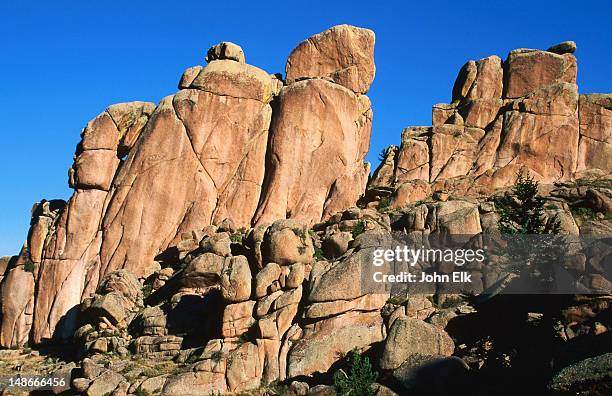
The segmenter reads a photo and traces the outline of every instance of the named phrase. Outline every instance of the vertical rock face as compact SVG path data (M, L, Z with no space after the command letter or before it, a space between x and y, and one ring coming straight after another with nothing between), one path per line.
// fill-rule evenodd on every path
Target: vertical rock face
M579 173L592 171L605 173L612 169L612 94L588 94L586 95L580 95L579 104L579 110L580 136L576 171Z
M24 270L23 266L18 266L8 271L0 288L0 310L2 313L2 320L0 328L0 345L11 348L21 347L27 344L32 323L32 318L34 307L34 277L32 273Z
M286 68L288 85L281 90L278 107L271 129L266 168L266 180L259 207L254 219L255 223L269 223L279 218L296 218L311 224L351 205L363 192L370 168L363 161L369 147L372 115L370 100L363 94L370 87L374 74L373 56L374 33L368 30L342 25L312 37L299 45L289 57Z
M32 333L32 340L37 343L55 336L62 337L69 337L76 325L77 313L74 307L95 290L99 278L100 260L99 256L102 237L101 222L110 197L109 190L118 168L122 165L119 157L127 154L138 138L155 107L152 103L132 102L112 106L91 121L83 131L81 141L77 147L74 164L70 171L70 186L75 188L75 192L61 213L57 216L44 244L44 252L36 282L36 300Z
M228 60L216 60L202 70L192 83L192 87L162 101L153 114L144 134L135 147L135 154L129 158L116 177L111 194L111 200L103 222L104 238L101 250L103 273L123 267L141 276L146 266L153 264L153 258L169 246L177 243L181 233L221 221L230 215L238 226L248 226L257 204L264 173L264 160L271 109L268 103L271 98L271 79L266 73L251 66Z
M284 87L280 75L271 75L256 67L246 64L243 50L234 43L223 42L210 48L206 57L209 65L191 67L183 73L177 94L164 98L156 107L153 103L135 102L113 105L88 123L82 132L69 175L69 185L76 191L64 206L54 201L45 203L34 213L28 242L16 262L2 271L1 291L4 301L0 346L18 346L30 340L37 343L56 337L71 337L77 322L76 305L93 295L101 279L115 270L126 270L141 278L147 277L159 266L156 257L181 243L181 234L231 220L232 228L249 227L252 223L290 217L304 219L308 224L353 205L365 189L369 168L363 161L369 145L372 113L369 99L364 95L374 78L373 48L375 35L371 31L343 25L335 27L304 42L292 53L287 64L289 86ZM273 128L269 136L273 97L278 97ZM17 300L6 297L17 286L23 295Z
M394 159L394 164L383 164L387 168L394 168L395 188L406 181L423 180L431 183L433 191L444 190L456 194L487 193L513 184L518 170L524 168L538 180L545 183L568 180L578 177L608 175L612 170L610 142L612 138L611 105L610 95L593 94L579 96L576 82L577 64L574 56L575 42L565 42L546 51L526 49L512 50L504 62L497 56L467 62L459 72L452 91L452 103L434 105L432 112L432 127L408 127L402 135L402 144Z

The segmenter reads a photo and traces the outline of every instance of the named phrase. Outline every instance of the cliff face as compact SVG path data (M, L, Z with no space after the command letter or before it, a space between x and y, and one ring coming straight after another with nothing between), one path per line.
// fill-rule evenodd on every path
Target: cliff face
M512 51L504 62L495 56L467 63L459 72L450 103L433 106L433 126L405 128L400 147L390 147L368 185L369 164L364 163L371 135L372 109L366 94L374 78L374 32L342 24L310 38L294 49L286 63L286 80L245 63L245 55L239 46L224 41L208 50L207 65L187 68L178 84L180 91L157 104L137 102L112 105L84 127L68 180L75 192L69 201L45 201L35 204L26 244L18 256L0 259L0 346L14 348L51 341L76 343L89 354L128 351L162 360L196 358L197 363L186 372L159 381L166 394L184 394L187 390L236 392L274 381L326 373L349 351L386 343L380 365L385 370L396 370L414 353L452 355L454 343L444 329L452 313L437 309L423 295L389 306L388 293L370 294L355 282L376 246L387 244L391 231L422 234L478 234L496 227L495 207L480 196L514 184L516 172L523 167L542 183L565 182L551 192L549 216L558 215L566 234L610 233L610 220L577 222L567 204L584 205L603 216L612 210L609 186L589 188L567 184L576 178L609 178L612 170L612 95L577 93L575 45L567 42L544 51L523 49ZM124 379L100 368L88 373L84 362L81 386L118 388ZM610 291L598 261L581 268L589 288ZM499 281L500 273L474 268L479 293ZM391 207L402 211L381 213L383 195L391 195ZM359 198L372 201L367 208L354 208ZM446 201L449 194L472 198Z
M420 188L421 193L401 197L403 203L417 200L433 191L442 191L456 195L486 194L511 185L518 170L523 168L540 182L547 183L571 180L587 176L594 177L609 175L612 165L612 131L610 125L612 118L611 96L596 94L579 95L576 83L577 62L574 56L575 44L569 42L551 48L547 51L520 49L511 51L504 62L497 56L467 62L460 71L453 87L451 104L434 104L432 111L432 126L405 128L399 149L392 147L385 155L385 159L373 177L370 186L400 188L403 183L410 183L402 189Z

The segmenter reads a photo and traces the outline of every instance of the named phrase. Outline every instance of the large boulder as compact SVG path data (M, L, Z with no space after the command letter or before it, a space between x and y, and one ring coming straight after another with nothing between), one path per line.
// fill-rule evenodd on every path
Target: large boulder
M258 272L255 278L255 297L260 298L266 296L270 290L269 289L274 283L278 282L282 272L281 268L277 263L271 262Z
M77 155L70 182L74 186L79 187L66 205L57 214L58 218L54 220L53 230L46 239L41 253L36 253L36 259L41 261L38 277L38 285L45 285L37 291L32 334L34 343L53 337L65 338L71 337L77 325L76 310L72 309L84 298L91 296L95 291L101 278L107 273L102 270L99 256L102 234L100 227L109 196L106 190L109 179L108 170L116 167L120 158L126 155L140 136L153 111L154 104L144 102L129 102L111 106L87 125L82 134L82 139L77 149ZM89 156L88 152L103 152L107 159L93 166L79 164L79 157ZM90 174L92 182L79 183L80 171ZM61 321L63 327L57 330L56 325Z
M414 354L429 355L437 355L450 356L454 350L454 344L452 340L445 331L435 326L417 319L406 317L400 317L394 321L390 329L380 361L381 368L386 370L398 368L401 364Z
M612 380L612 353L606 353L601 355L589 358L579 361L564 368L555 374L548 385L549 390L562 394L592 394L604 394L610 390L610 384Z
M430 222L430 229L449 235L474 235L478 234L482 231L478 206L472 203L466 201L452 200L454 201L439 202L431 207L432 213L428 219Z
M503 76L502 63L500 58L496 56L492 56L476 61L470 61L465 64L460 71L453 87L453 102L467 99L471 100L480 99L497 99L501 98L502 92Z
M368 292L362 286L361 282L362 278L362 272L366 263L371 262L372 252L370 249L364 249L345 256L339 261L328 263L324 261L317 262L311 271L310 290L308 296L309 302L326 302L340 300L352 300L362 296Z
M573 41L565 41L558 44L552 46L547 49L547 51L552 52L558 54L573 53L576 51L577 47L576 43Z
M410 357L398 368L393 371L393 377L400 382L403 388L408 392L417 394L444 395L455 392L459 393L468 391L467 386L466 387L469 367L463 360L457 357L426 356L426 355L415 354Z
M221 393L222 394L227 391L227 384L224 373L220 373L205 371L195 371L182 373L169 377L166 382L161 393L170 396L180 396L192 394L197 395L209 395Z
M304 263L309 263L313 261L314 249L312 241L308 228L303 222L290 219L285 220L277 220L268 230L264 240L264 248L267 253L266 256L269 262L274 262L283 265L287 265L299 262Z
M228 358L226 377L227 379L228 390L236 393L257 388L260 384L263 368L259 358L259 352L256 345L247 342L242 344L235 350L231 352Z
M120 270L109 273L102 281L96 293L84 312L85 315L95 323L106 320L112 324L121 327L126 327L128 316L139 309L143 306L143 299L142 286L136 277L126 270Z
M288 368L288 377L293 377L318 373L325 373L339 358L356 348L363 349L384 339L385 333L383 322L379 312L366 313L350 312L342 315L316 322L305 327L303 336L294 346L289 353L287 364Z
M396 161L394 177L396 182L401 182L413 180L421 180L429 182L429 174L430 152L428 141L432 129L428 127L411 127L406 129L402 132L401 143Z
M462 126L454 125L441 125L433 128L431 140L430 179L433 182L439 179L449 179L458 176L466 175L471 168L478 154L478 144L485 134L483 130L476 128L466 128Z
M239 302L248 300L251 294L251 274L248 261L245 256L237 256L226 260L221 277L221 289L223 298L228 301L235 302Z
M552 52L524 49L519 49L510 52L504 64L504 98L517 98L525 95L547 85L560 82L565 82L575 84L577 70L576 59L572 54L566 53L562 55L556 54Z
M222 42L218 44L211 47L208 51L206 57L206 62L211 62L215 60L224 60L222 59L232 60L241 63L245 63L245 57L243 51L241 47L233 43L229 42Z
M201 229L211 223L218 223L231 216L237 226L248 226L257 204L263 178L264 160L271 109L267 103L270 99L270 78L268 74L251 66L228 60L217 60L202 69L192 84L193 89L186 89L162 101L149 122L146 138L138 141L134 155L130 156L115 178L113 189L114 198L109 205L103 224L105 233L101 251L101 261L106 268L126 267L137 273L142 272L142 263L150 262L157 253L178 242L181 233L195 229ZM197 175L194 178L183 178L185 174Z
M300 44L290 54L286 67L287 80L289 84L302 79L311 78L327 78L357 93L363 93L367 92L374 78L375 73L374 56L374 48L375 36L373 31L348 25L338 25L311 37Z
M263 103L267 103L271 100L272 92L272 80L269 74L259 68L243 63L230 60L213 60L207 66L202 69L189 87L218 95L231 96L238 98L251 99L257 100Z
M202 288L219 284L220 282L224 267L226 262L226 258L212 253L204 253L194 258L187 264L179 281L181 286L189 288Z

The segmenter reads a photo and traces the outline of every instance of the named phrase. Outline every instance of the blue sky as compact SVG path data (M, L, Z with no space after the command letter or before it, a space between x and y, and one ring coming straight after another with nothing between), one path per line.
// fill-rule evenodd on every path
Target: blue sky
M424 1L419 3L382 1L241 2L121 1L53 1L3 2L0 6L0 127L3 151L0 158L0 255L16 254L26 236L31 205L43 198L68 198L67 173L81 128L110 104L136 100L157 102L164 96L174 93L183 69L204 62L205 50L222 39L235 42L243 47L248 62L270 72L283 72L287 55L303 39L337 24L347 23L372 29L376 32L376 78L369 94L373 104L374 120L371 149L367 159L376 167L378 151L390 144L398 144L402 127L413 125L430 125L431 105L449 100L453 83L459 68L468 60L496 54L504 58L512 48L527 47L544 49L560 41L572 39L578 43L579 87L580 92L612 92L612 2L528 1L470 3L466 1Z

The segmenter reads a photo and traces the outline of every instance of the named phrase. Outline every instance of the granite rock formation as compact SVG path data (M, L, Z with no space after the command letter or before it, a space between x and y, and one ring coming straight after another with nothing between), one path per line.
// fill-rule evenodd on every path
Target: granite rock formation
M287 87L278 77L246 63L242 48L225 41L211 48L206 57L209 65L187 68L180 81L178 93L163 99L159 104L136 102L113 105L90 122L83 131L69 175L69 184L75 191L70 200L51 215L34 214L32 230L20 260L31 260L36 268L31 274L9 269L5 286L8 290L19 286L24 295L14 307L5 304L3 346L20 346L30 339L36 344L55 337L68 338L76 327L76 306L95 291L102 278L113 271L125 269L142 278L151 275L159 265L159 256L172 250L181 240L181 234L210 225L218 225L228 218L239 229L284 218L297 218L311 224L353 205L364 190L370 168L363 161L369 147L372 114L369 100L365 94L374 77L373 51L375 35L370 30L341 25L306 40L321 50L304 54L304 44L295 49L287 62L287 73L292 77ZM273 99L276 103L274 121L271 126ZM313 63L327 65L318 71Z
M346 369L346 357L355 350L369 357L381 374L375 387L378 396L427 390L446 394L463 384L456 379L498 377L490 368L516 364L514 324L524 332L547 325L540 306L517 319L507 306L507 321L485 305L512 277L500 266L468 265L464 269L473 279L469 289L449 290L443 281L418 294L395 288L373 291L360 282L377 248L391 247L397 235L418 241L462 235L468 244L480 244L484 233L498 233L495 198L514 183L517 170L526 168L541 184L546 219L558 218L563 236L612 234L612 186L611 182L612 94L577 94L575 42L564 42L545 51L522 49L512 51L504 62L496 56L466 63L453 86L451 103L433 106L433 126L405 128L400 147L389 146L372 177L365 159L371 134L372 107L366 94L375 76L373 31L341 24L301 42L288 57L285 80L246 63L242 48L231 42L218 43L206 53L207 65L190 67L181 75L179 91L158 103L135 102L112 105L89 123L82 132L68 179L74 193L68 201L43 201L34 205L27 240L18 256L0 258L0 347L16 350L0 351L0 366L17 360L22 367L38 355L18 352L25 346L71 350L76 363L39 368L67 376L69 392L92 395L162 394L167 395L238 393L258 389L271 394L312 395L335 394L329 377ZM578 278L580 288L600 294L574 298L555 312L555 341L542 365L555 376L550 389L575 390L587 385L565 374L589 370L598 373L609 369L609 356L592 353L593 346L610 335L609 248L586 256L578 252L563 266ZM443 264L421 264L423 270L449 272ZM520 344L520 353L538 348ZM285 384L284 394L273 386Z
M564 42L548 50L518 49L510 52L504 62L496 56L468 62L461 68L453 87L451 104L434 104L432 111L432 127L407 127L403 132L399 149L392 146L385 154L384 159L370 183L371 187L388 187L399 189L402 184L419 180L429 184L432 190L460 196L467 195L488 194L512 184L519 169L523 168L541 183L568 181L584 177L605 177L610 174L612 153L612 129L609 124L612 117L609 94L579 94L576 83L577 61L573 53L577 46L572 42ZM397 202L415 202L421 198L407 196Z

